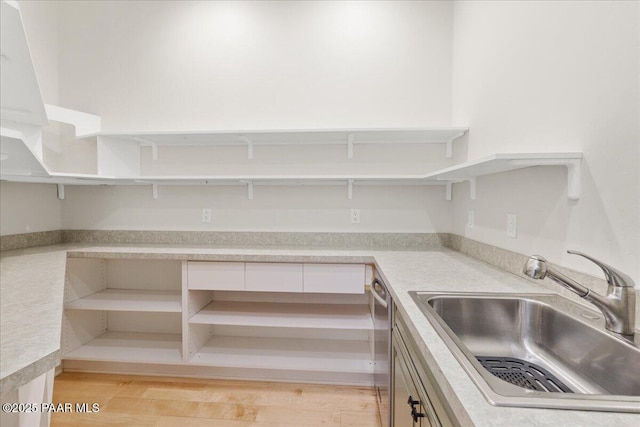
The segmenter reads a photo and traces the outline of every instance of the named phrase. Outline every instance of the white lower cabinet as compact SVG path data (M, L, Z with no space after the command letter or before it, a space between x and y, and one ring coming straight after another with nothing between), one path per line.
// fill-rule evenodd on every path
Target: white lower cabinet
M336 383L371 384L373 375L371 298L364 288L372 269L362 264L257 263L129 259L68 258L62 345L64 369L83 371L160 373L175 375L332 382Z
M133 260L85 258L68 258L65 289L62 340L63 359L90 361L176 363L182 363L182 304L181 273L182 265L180 261Z
M285 263L246 263L246 275L245 290L250 291L273 292L303 292L303 264Z
M367 281L365 275L365 265L359 264L311 264L305 263L303 276L304 292L323 293L353 293L355 294L364 292L364 285Z
M245 290L245 268L244 263L230 262L197 262L189 261L187 264L187 273L188 289L195 289L222 290Z

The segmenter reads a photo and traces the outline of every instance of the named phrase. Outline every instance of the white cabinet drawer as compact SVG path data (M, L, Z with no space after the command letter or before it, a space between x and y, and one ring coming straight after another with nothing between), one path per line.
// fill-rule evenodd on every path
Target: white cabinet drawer
M290 263L246 263L246 291L253 291L276 292L303 292L303 265Z
M187 268L188 289L205 290L245 290L245 264L237 262L195 262L189 261Z
M361 264L304 264L304 292L325 293L341 293L360 294L364 293L365 287L365 265Z

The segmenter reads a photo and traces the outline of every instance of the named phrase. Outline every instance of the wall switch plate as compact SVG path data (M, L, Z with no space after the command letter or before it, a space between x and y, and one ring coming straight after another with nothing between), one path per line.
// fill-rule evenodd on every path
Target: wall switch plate
M473 228L474 226L474 212L473 210L469 210L468 212L467 225L468 228Z
M212 214L212 210L211 209L203 208L202 211L202 220L201 218L202 223L211 223Z
M508 214L507 217L507 230L506 235L509 237L513 238L517 238L517 215L515 214Z
M350 215L351 219L351 223L355 224L360 223L360 209L351 209L351 213Z

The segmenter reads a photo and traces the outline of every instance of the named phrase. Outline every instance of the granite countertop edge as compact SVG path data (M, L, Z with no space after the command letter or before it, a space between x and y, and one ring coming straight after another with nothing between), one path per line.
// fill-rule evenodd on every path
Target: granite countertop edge
M444 394L463 425L472 423L478 426L512 426L515 420L522 426L559 425L601 425L636 426L640 421L640 415L636 414L530 408L495 407L489 404L409 295L408 290L471 292L520 293L555 293L546 288L496 268L476 259L447 248L419 249L345 249L337 247L276 247L272 246L230 247L179 245L111 245L64 244L3 252L0 257L0 267L5 270L6 265L26 256L47 256L47 254L64 252L67 257L128 258L216 261L374 263L387 284L397 306L424 358L430 366ZM59 349L47 354L15 372L3 376L0 382L3 395L11 388L18 387L58 364L60 359Z

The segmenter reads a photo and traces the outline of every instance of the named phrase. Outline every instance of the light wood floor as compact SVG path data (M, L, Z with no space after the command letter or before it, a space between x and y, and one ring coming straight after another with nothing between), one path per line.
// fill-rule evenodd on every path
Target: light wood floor
M95 374L63 373L56 377L54 385L54 403L98 403L100 410L96 413L53 413L51 427L132 426L167 427L171 426L188 427L265 427L294 426L379 427L374 388L307 384L195 379Z

